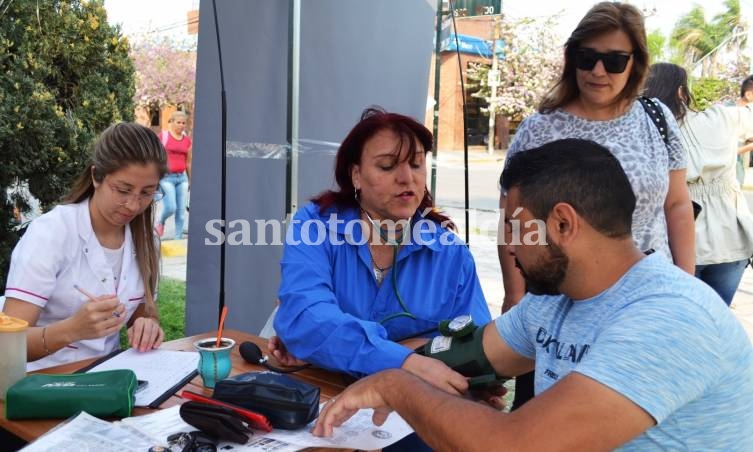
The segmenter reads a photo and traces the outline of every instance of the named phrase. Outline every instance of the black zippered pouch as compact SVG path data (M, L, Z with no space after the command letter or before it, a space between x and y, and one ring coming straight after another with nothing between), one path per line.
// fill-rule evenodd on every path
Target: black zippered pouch
M247 443L249 437L253 432L242 417L228 408L194 401L188 401L181 405L179 411L180 416L185 422L217 439L243 444Z
M294 430L302 428L317 417L319 412L320 388L303 382L286 375L268 371L261 371L237 375L217 382L214 389L213 398L225 402L231 403L257 412L266 416L275 428Z

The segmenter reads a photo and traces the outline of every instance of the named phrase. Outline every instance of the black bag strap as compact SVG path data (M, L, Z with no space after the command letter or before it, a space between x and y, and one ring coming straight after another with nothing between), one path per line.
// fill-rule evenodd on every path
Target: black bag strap
M666 146L669 146L669 142L667 130L667 122L662 109L653 99L644 96L638 97L638 99L657 128ZM702 206L695 201L691 201L693 208L694 218L696 220L702 210Z
M638 99L658 130L666 146L669 145L669 140L667 130L667 122L662 109L653 99L644 96L638 97Z

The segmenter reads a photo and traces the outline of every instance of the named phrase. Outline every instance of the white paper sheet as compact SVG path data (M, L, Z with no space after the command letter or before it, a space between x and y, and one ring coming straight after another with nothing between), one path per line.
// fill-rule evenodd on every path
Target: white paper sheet
M316 421L299 430L286 430L276 429L271 432L256 431L247 444L221 443L217 450L228 451L268 451L283 452L299 450L309 447L320 447L371 450L381 449L395 443L414 431L396 412L390 415L384 425L377 427L370 421L374 410L364 409L357 413L341 427L335 428L332 438L321 438L313 436L310 432ZM147 415L123 419L122 423L126 423L145 434L163 441L171 434L195 429L181 419L179 413L179 405Z
M110 423L83 412L49 432L21 450L25 452L73 452L86 451L109 452L142 452L147 450L156 443L153 439L139 432L122 428L118 424Z
M149 381L147 387L135 393L135 405L142 407L148 406L197 369L200 355L196 352L177 351L157 349L144 352L139 352L132 349L128 349L118 354L89 370L88 372L122 369L132 369L139 380Z
M413 433L412 429L395 411L389 415L385 423L381 426L375 426L372 422L373 409L361 409L352 417L340 427L334 427L333 436L328 438L317 437L311 434L316 421L309 424L306 428L294 431L277 429L269 433L264 433L265 437L291 443L303 447L317 447L340 448L363 450L371 450L382 449Z
M146 415L126 418L120 422L151 437L158 438L160 445L166 446L166 437L175 433L192 431L196 429L182 420L179 413L179 405ZM300 450L300 446L266 437L266 432L255 431L246 445L227 442L220 443L217 448L219 451L278 452L290 452Z

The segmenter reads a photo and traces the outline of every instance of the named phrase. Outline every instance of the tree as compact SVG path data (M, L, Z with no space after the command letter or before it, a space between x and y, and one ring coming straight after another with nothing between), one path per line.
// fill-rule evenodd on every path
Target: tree
M182 106L188 111L193 104L195 92L196 54L195 49L182 49L170 39L164 37L156 39L145 39L134 42L131 52L136 71L136 91L134 97L135 104L151 111L157 111L166 105Z
M118 28L108 25L102 0L58 0L16 0L4 3L0 16L0 69L4 75L0 80L0 153L3 163L0 167L0 187L8 188L27 183L31 192L41 203L43 210L48 208L63 195L86 164L89 148L94 138L113 122L132 119L133 110L133 66L128 56L129 45ZM4 286L10 253L17 239L12 225L13 205L24 201L8 195L4 188L0 190L0 285Z
M746 57L741 53L745 43L744 36L747 25L742 21L739 0L724 0L726 10L714 17L711 22L707 22L705 16L703 8L697 5L688 13L679 19L672 32L671 39L671 44L683 58L682 66L691 69L698 64L702 64L702 77L710 77L715 78L720 70L718 60L719 50L725 49L733 51L739 60Z
M556 27L556 17L543 20L525 18L517 22L508 21L503 18L501 25L501 40L503 44L498 67L500 74L500 84L497 91L497 102L484 110L487 115L490 110L495 114L501 114L511 121L519 121L535 111L542 97L554 84L559 75L562 62L562 47L553 31ZM489 65L484 63L470 63L467 72L470 89L478 89L471 96L489 99L491 94L488 82Z
M650 57L650 62L651 64L665 60L664 50L666 43L666 39L659 29L653 31L647 35L647 44Z

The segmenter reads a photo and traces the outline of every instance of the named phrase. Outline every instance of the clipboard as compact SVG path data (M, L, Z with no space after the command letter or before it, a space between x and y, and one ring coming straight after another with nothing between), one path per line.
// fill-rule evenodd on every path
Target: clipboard
M145 380L149 382L148 386L135 394L136 401L135 406L157 408L199 374L197 369L199 357L198 352L165 350L159 349L141 352L128 349L126 350L117 350L78 370L77 373L118 369L128 369L133 370L139 380Z

